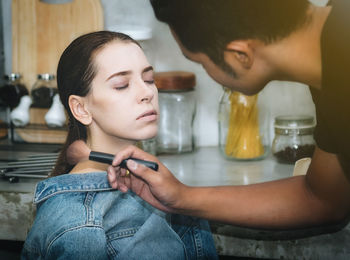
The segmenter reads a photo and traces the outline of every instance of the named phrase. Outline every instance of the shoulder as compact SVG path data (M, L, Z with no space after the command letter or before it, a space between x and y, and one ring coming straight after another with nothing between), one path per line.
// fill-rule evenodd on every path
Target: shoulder
M57 194L45 200L38 204L36 214L33 225L26 239L25 246L36 248L41 248L41 251L45 250L49 245L63 234L72 230L82 230L86 222L86 210L84 206L84 197L86 197L86 193L82 192L76 193L69 192L71 193L65 193Z
M108 259L106 238L104 230L100 226L88 225L73 225L70 227L66 227L62 229L53 236L45 239L43 237L39 246L34 241L40 241L40 238L27 239L22 250L22 256L25 259Z
M83 211L79 212L73 212L66 208L55 208L56 211L49 211L50 207L48 207L43 211L39 210L33 226L25 242L24 249L23 251L28 254L41 255L46 259L56 259L60 257L68 259L78 259L82 256L90 253L92 257L96 254L103 255L105 254L107 245L105 232L101 224L90 223L86 221L86 215ZM90 259L99 259L97 256ZM80 206L79 203L74 202L74 204ZM106 256L100 259L106 259Z
M107 245L106 236L104 231L101 226L91 225L84 225L78 226L72 226L63 230L54 237L46 247L46 255L45 253L47 259L57 259L59 256L63 259L108 259L107 250Z

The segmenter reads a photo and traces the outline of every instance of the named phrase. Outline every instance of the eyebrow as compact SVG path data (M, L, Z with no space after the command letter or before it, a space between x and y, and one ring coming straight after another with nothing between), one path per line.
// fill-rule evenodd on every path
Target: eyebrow
M106 79L106 81L107 81L112 78L118 76L126 76L131 74L133 72L130 70L126 70L128 71L121 71L113 74ZM153 71L154 70L152 66L149 66L147 67L142 70L142 74L143 74L149 71Z

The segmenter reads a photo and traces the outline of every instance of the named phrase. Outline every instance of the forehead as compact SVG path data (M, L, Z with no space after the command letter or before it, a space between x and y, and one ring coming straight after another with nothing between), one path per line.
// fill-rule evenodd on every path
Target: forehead
M135 65L143 63L147 63L147 60L141 48L136 44L132 42L124 42L115 40L107 44L101 49L97 51L94 55L94 63L100 68L107 68L112 66L114 68L125 69Z

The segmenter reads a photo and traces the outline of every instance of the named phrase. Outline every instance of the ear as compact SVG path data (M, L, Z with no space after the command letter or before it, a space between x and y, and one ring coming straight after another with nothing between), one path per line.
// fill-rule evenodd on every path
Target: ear
M250 69L252 67L254 60L254 51L250 40L236 40L231 42L226 46L225 59L227 63L236 68L237 64L237 63L246 69Z
M84 97L79 96L75 95L70 95L68 101L70 109L74 117L80 122L85 125L87 125L91 124L92 120L92 116L87 107L86 100Z

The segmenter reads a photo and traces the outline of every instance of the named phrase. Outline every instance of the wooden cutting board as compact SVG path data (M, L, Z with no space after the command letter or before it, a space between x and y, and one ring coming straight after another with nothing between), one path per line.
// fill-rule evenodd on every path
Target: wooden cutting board
M74 0L70 3L62 4L50 4L44 3L38 0L12 0L12 71L22 74L22 81L30 89L36 80L37 74L44 73L49 73L56 74L57 64L60 56L64 49L73 39L82 34L89 32L103 29L103 11L100 0Z
M20 73L22 76L22 81L30 91L37 78L37 74L46 73L56 74L57 66L60 56L63 51L71 41L82 34L103 29L103 11L100 0L73 0L72 2L63 4L50 4L44 3L38 0L12 0L12 72ZM49 109L35 108L30 108L30 124L24 128L19 128L15 129L15 133L25 142L38 143L60 143L64 142L66 134L65 130L45 129L45 121L44 116ZM42 129L37 129L36 125L40 124Z

